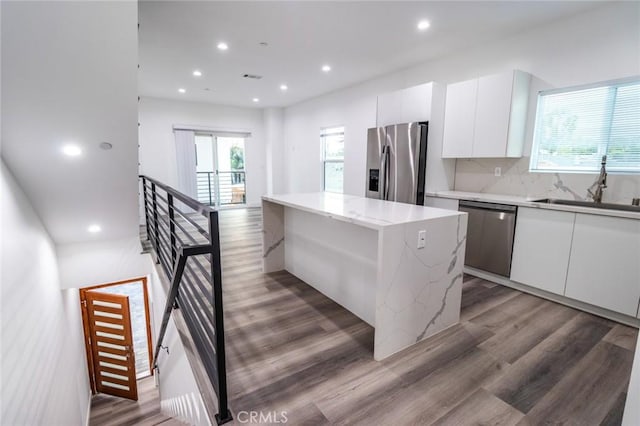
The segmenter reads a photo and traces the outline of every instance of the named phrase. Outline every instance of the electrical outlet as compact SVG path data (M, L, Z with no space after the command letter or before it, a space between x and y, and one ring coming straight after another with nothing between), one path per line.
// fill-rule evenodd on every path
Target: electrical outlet
M494 175L497 177L500 177L501 175L501 167L495 167L494 171Z
M418 233L418 237L417 248L420 249L424 248L426 244L426 230L420 230Z

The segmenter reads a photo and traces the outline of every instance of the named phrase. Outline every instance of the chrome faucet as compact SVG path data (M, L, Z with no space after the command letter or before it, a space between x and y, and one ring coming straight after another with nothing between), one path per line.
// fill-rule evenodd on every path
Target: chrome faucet
M590 197L593 199L594 203L602 203L603 189L607 188L606 181L607 177L606 166L606 155L602 156L600 175L596 181L587 191ZM595 186L595 192L591 191Z

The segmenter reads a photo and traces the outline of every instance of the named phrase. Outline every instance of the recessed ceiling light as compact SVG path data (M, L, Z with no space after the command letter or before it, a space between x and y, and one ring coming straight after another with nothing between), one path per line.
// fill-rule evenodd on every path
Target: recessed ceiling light
M430 22L426 20L422 20L418 23L417 28L422 31L428 29L430 26Z
M179 87L178 92L183 94L186 93L186 89L182 88L180 88Z
M259 102L259 98L254 98L251 100L255 103Z
M281 90L284 91L288 90L288 86L285 84L281 84L280 87Z
M201 77L202 76L202 72L199 70L194 70L193 72L193 76L197 77Z
M220 50L224 50L223 51L228 49L228 45L224 42L220 42L217 44L217 48Z
M68 145L63 146L62 151L65 155L72 157L80 156L82 152L81 148L79 146L70 144Z
M322 67L322 71L324 72L328 72L331 71L331 67L328 65L323 65Z
M91 225L87 228L88 232L93 233L97 233L101 231L101 227L99 225L95 224Z
M113 148L113 145L111 143L107 142L103 142L99 144L99 147L104 150L109 150Z

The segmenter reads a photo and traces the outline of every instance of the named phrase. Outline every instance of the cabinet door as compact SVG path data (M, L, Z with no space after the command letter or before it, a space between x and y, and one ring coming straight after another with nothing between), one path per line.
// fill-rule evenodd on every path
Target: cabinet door
M388 93L377 96L377 126L382 127L394 124L398 124L402 122L402 111L403 95L401 90Z
M518 210L512 259L511 280L560 295L564 294L568 266L575 218L575 213L520 207Z
M402 90L402 119L398 123L403 123L423 121L429 121L431 114L431 103L432 83L426 83L421 85L410 87Z
M474 136L474 128L476 109L476 100L478 84L478 79L451 84L447 86L445 109L445 119L443 141L443 147L442 158L468 158L472 156L472 148Z
M459 203L458 199L454 199L435 197L431 197L429 196L425 198L425 206L430 207L440 208L442 209L458 211Z
M640 220L629 219L583 214L577 214L576 218L565 296L631 316L636 316L640 297Z
M514 71L509 72L482 77L478 81L473 150L472 157L506 157L508 134L510 121Z

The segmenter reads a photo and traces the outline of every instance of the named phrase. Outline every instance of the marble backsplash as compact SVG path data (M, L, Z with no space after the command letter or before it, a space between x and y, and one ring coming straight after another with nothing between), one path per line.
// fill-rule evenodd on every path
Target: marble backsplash
M454 190L461 191L513 195L528 197L556 198L582 200L590 199L586 190L597 180L598 174L568 173L529 173L529 157L523 157L518 159L457 159L456 166ZM603 202L630 204L633 197L640 197L640 175L624 174L613 174L609 173L607 179L607 187L604 191ZM494 173L496 167L501 167L501 176L496 177Z

